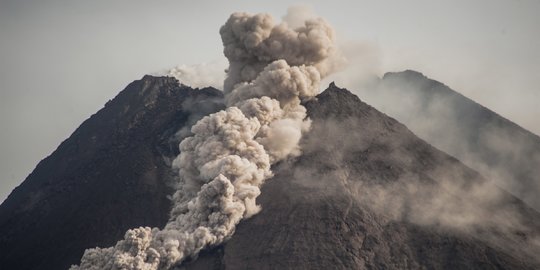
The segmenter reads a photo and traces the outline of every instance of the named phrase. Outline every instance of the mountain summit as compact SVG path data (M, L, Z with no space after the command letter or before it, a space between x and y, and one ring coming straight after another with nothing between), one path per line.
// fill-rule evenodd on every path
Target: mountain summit
M302 101L313 124L300 142L302 155L277 162L273 167L274 176L264 185L257 201L263 208L259 214L240 222L233 236L224 244L207 248L178 267L182 269L482 269L536 269L540 266L534 257L538 247L534 245L540 231L540 215L513 196L499 189L475 171L417 137L402 124L371 107L347 90L333 85L315 97ZM168 221L171 204L169 198L173 191L171 184L176 175L171 171L171 160L178 155L178 143L190 134L189 129L197 120L224 107L222 92L211 88L195 89L180 85L172 78L147 76L131 84L97 113L84 122L53 154L40 162L36 168L0 207L0 264L7 269L65 269L78 262L86 248L113 246L128 229L140 226L162 227Z

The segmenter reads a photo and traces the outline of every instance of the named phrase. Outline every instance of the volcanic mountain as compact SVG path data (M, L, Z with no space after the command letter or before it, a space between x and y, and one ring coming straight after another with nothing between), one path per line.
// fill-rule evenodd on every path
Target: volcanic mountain
M428 78L419 72L409 70L401 72L388 73L374 85L364 88L358 92L367 102L383 112L395 118L406 125L417 135L436 147L456 157L485 176L496 181L500 185L514 194L536 209L540 210L540 166L540 137L455 91L442 83Z
M197 258L191 258L176 268L183 269L538 269L540 263L533 257L538 251L537 241L540 230L540 214L459 161L420 139L401 123L369 106L347 90L332 84L315 98L302 101L312 122L311 130L301 140L302 155L274 164L274 175L263 187L258 202L262 207L262 212L238 224L234 235L224 244L205 249ZM0 207L0 263L3 269L65 269L78 262L86 248L113 246L128 229L140 226L162 227L167 222L171 206L169 198L173 191L171 184L176 176L171 169L171 160L178 155L178 143L189 134L189 129L199 118L224 108L222 92L212 88L195 89L179 84L174 78L147 76L131 84L101 110L87 120L48 157L43 160L20 186L15 189Z

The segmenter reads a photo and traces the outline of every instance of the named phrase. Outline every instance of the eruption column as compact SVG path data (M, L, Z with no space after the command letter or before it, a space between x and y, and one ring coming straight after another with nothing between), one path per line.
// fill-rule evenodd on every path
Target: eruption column
M168 269L182 262L185 258L196 255L205 247L221 244L233 235L236 225L243 219L256 214L261 209L256 204L256 199L265 180L272 176L271 165L288 157L301 154L298 144L303 132L309 129L310 121L306 117L306 110L301 104L302 99L313 97L318 93L320 80L335 68L334 34L330 26L322 19L307 20L302 28L290 29L285 22L276 25L268 14L233 13L220 31L225 55L230 62L224 86L226 109L203 118L191 128L193 135L180 142L180 154L175 160L173 166L179 173L179 182L173 198L173 207L170 220L163 229L144 227L128 230L124 238L113 247L88 249L82 258L80 266L72 266L72 270L85 269Z

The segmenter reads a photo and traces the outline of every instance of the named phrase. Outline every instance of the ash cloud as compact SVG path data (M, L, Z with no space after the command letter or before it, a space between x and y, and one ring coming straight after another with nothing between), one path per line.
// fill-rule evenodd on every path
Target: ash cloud
M280 59L285 60L290 66L312 66L318 70L321 76L326 76L336 69L339 63L336 62L335 37L333 29L321 18L314 19L306 21L304 25L293 30L285 23L275 25L271 17L264 14L258 14L254 16L248 16L244 13L234 13L227 24L231 27L222 27L220 31L224 47L224 53L229 60L230 65L227 78L225 80L224 89L225 93L232 90L238 83L254 80L257 75L269 64L275 60Z
M191 131L191 127L204 117L212 113L220 111L225 108L224 103L223 97L220 96L211 98L206 96L200 97L198 96L194 98L187 98L182 104L182 108L183 112L186 112L189 116L184 125L181 129L175 132L175 134L168 139L170 145L176 149L181 141L186 138L193 135ZM167 160L171 159L170 156L164 156L164 159ZM175 156L180 153L177 150L174 155Z
M293 29L289 28L286 23L275 24L271 16L264 14L233 13L220 31L225 55L230 61L224 86L226 109L202 118L190 129L193 135L182 140L180 144L180 154L172 163L180 177L173 199L173 206L170 220L163 229L144 227L128 230L124 238L113 247L88 249L82 257L80 266L73 266L71 270L84 269L168 269L180 263L186 258L195 256L204 248L220 244L232 236L236 226L241 220L257 214L261 207L256 204L256 199L265 180L272 176L271 165L279 161L300 154L299 142L303 132L309 129L310 121L306 117L306 110L300 102L317 95L320 80L336 68L333 30L323 19L307 20L303 26Z

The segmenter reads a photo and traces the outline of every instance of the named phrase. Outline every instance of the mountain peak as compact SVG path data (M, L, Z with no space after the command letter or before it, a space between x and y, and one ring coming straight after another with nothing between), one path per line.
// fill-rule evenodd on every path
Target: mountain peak
M326 114L338 117L345 117L353 113L359 109L356 105L361 102L359 98L348 90L347 89L338 87L334 82L330 83L328 88L315 97L319 101L308 101L305 105L309 107L311 103L309 102L323 102L330 105L324 108L339 108L339 110L325 111L320 113ZM314 112L310 112L310 116L312 116L318 112L312 111Z
M419 136L440 149L458 158L466 164L477 169L484 175L494 180L501 186L519 197L536 209L540 211L540 199L538 195L540 188L540 168L536 165L540 163L540 137L491 110L472 100L438 81L426 77L417 72L410 71L387 73L378 86L371 89L362 90L362 95L373 105L406 125Z
M417 78L415 79L422 78L427 78L423 73L413 70L408 69L403 71L397 72L388 72L383 75L383 79L387 79L390 77L397 76L401 76L409 78Z

